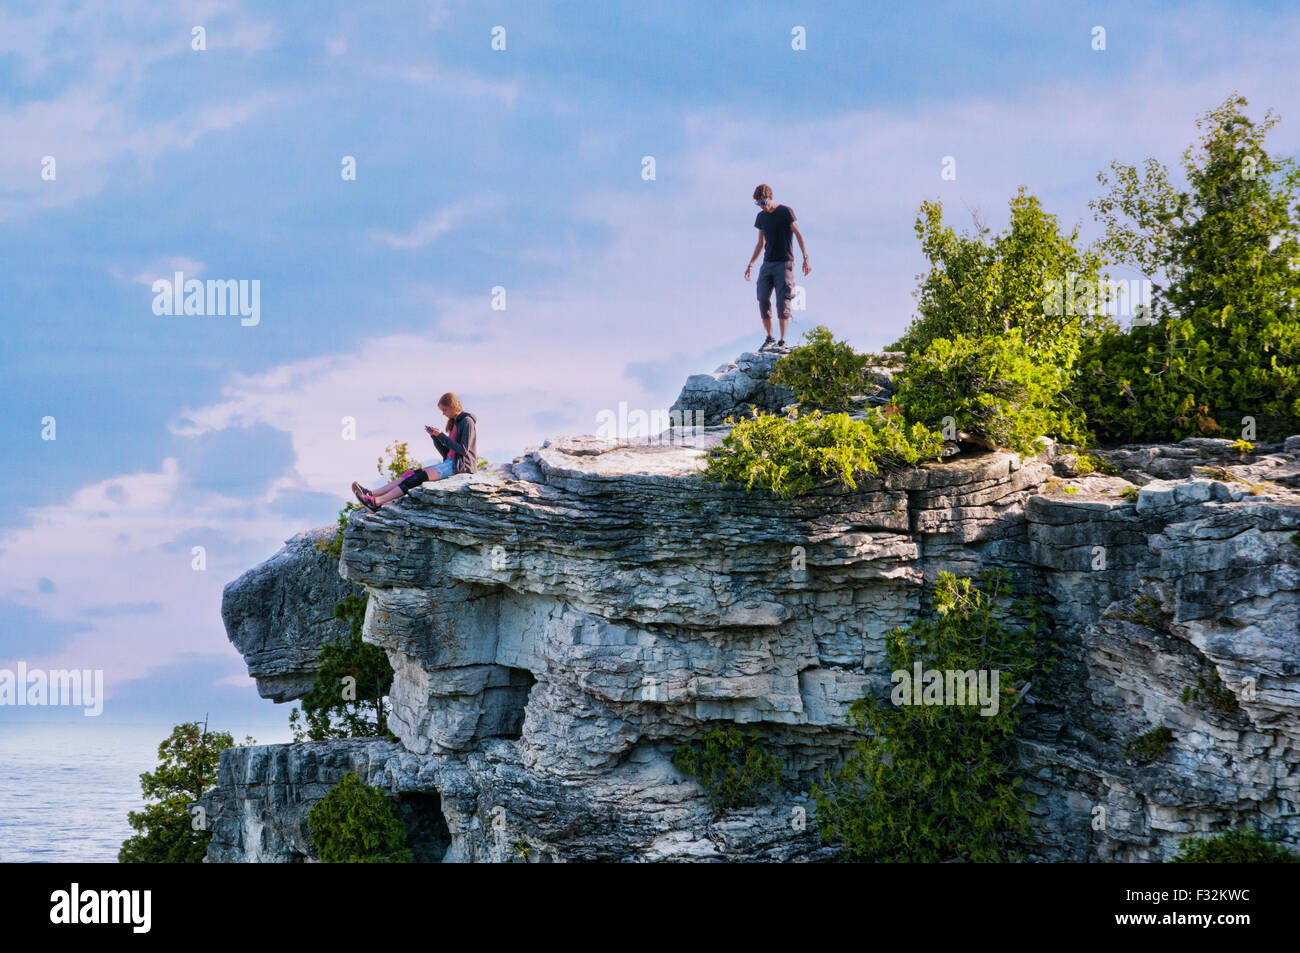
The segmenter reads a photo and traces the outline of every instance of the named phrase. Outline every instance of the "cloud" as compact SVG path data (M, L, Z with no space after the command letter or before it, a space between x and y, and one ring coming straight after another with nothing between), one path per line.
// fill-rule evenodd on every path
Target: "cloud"
M298 521L277 515L272 507L210 489L195 494L177 459L168 457L157 470L115 476L75 489L61 502L27 511L28 524L0 534L0 577L8 581L9 616L20 610L28 634L18 643L6 638L5 651L22 650L32 665L104 669L107 685L142 675L178 653L192 651L235 653L225 640L220 617L221 593L224 583L273 551L277 543L303 528ZM42 578L59 580L57 593L40 594ZM195 569L194 547L204 548L205 568ZM127 594L148 594L149 600L123 600ZM142 612L149 615L149 626L138 624Z
M376 229L371 230L370 237L387 245L391 248L404 250L424 247L451 230L463 217L462 211L454 205L420 221L410 230L404 233L397 233Z
M33 660L57 652L71 642L74 637L91 630L91 626L80 620L50 620L42 611L20 602L0 599L0 611L5 621L4 637L0 647L0 667L12 669L12 662L26 661L37 667Z
M180 13L143 0L118 0L112 18L105 18L101 5L92 3L35 4L20 12L0 11L0 53L18 81L0 111L0 220L17 218L41 209L67 206L102 192L112 182L121 182L167 151L192 149L204 136L238 127L278 98L264 90L218 102L159 99L154 92L162 77L173 76L196 62L183 58L221 54L224 48L253 53L270 48L272 25L243 18L237 4L218 2L184 4ZM210 50L198 53L190 48L190 26L205 25ZM43 179L43 158L55 159L55 179ZM158 109L168 109L172 115L157 116Z
M423 86L433 87L446 96L457 99L480 98L496 99L508 107L512 107L521 94L522 86L518 81L489 78L469 70L450 67L438 63L426 62L399 68L399 76L408 82Z
M262 52L274 46L274 25L268 21L242 21L229 26L220 25L207 31L206 44L208 50L216 51L230 49L248 53Z
M188 278L200 278L207 270L206 264L199 260L185 256L172 256L157 261L147 266L130 279L133 283L151 287L154 282L162 277L171 282L175 272L181 272ZM120 277L121 270L115 267L110 269L110 273Z
M146 164L173 149L192 149L204 135L234 128L250 119L276 99L268 94L257 94L236 102L199 108L194 115L150 122L137 118L95 89L73 89L56 97L0 111L0 217L0 221L36 210L70 205L101 192L115 174L126 175L125 162L134 161ZM41 179L44 156L54 158L54 180Z
M89 618L104 618L123 615L141 615L159 612L164 606L159 602L129 602L116 604L88 606L82 610L82 615Z
M486 217L499 212L505 205L504 199L494 195L482 195L456 202L423 218L407 231L398 232L381 229L371 229L369 233L370 238L395 250L411 250L425 247L463 224L476 224L482 222Z

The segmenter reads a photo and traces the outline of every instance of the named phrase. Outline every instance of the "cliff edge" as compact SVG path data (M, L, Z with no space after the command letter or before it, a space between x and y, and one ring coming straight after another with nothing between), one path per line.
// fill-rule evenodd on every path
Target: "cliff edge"
M772 362L744 354L734 364L690 379L674 410L703 410L705 425L628 443L579 436L549 442L500 467L420 487L394 506L352 517L339 563L300 541L228 587L222 617L264 695L288 701L311 684L315 646L340 636L327 618L331 604L356 585L370 593L364 637L385 650L395 671L390 726L401 743L360 740L239 748L223 752L218 786L203 799L214 831L209 861L310 860L305 813L348 769L393 793L419 837L417 860L508 860L521 839L533 860L820 860L837 856L818 837L808 785L853 745L844 717L852 700L889 689L884 635L919 615L939 574L1007 568L1018 591L1041 600L1062 653L1059 666L1030 696L1021 755L1037 798L1038 860L1162 860L1182 838L1248 820L1295 850L1300 841L1300 436L1242 455L1225 439L1101 451L1117 475L1081 474L1077 459L1048 445L1037 459L983 450L788 501L700 479L701 458L727 431L721 420L756 400L775 410L789 397L765 381ZM673 751L721 722L757 726L786 769L782 791L761 806L715 813L699 785L672 766ZM1123 754L1126 741L1162 724L1174 736L1160 760L1139 762ZM1217 705L1188 702L1186 689L1210 678L1226 688Z

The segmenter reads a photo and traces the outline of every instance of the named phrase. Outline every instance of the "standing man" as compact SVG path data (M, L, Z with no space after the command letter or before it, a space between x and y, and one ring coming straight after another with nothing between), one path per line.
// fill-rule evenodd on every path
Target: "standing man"
M795 214L790 207L773 203L771 187L762 183L754 190L753 199L760 208L754 224L760 233L749 264L745 271L745 280L749 281L754 261L767 247L757 281L757 292L761 319L766 332L766 338L759 351L773 347L786 348L785 335L790 315L790 299L794 296L792 237L797 239L803 258L802 272L806 277L811 270L803 237L797 226ZM771 333L771 295L775 289L780 323L780 339L774 343Z

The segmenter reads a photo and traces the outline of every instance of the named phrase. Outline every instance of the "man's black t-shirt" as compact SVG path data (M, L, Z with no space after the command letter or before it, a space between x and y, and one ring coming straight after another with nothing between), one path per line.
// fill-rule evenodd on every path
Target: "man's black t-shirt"
M792 246L792 233L791 226L796 220L793 210L785 205L779 205L771 212L760 208L755 221L755 227L760 229L765 237L765 245L764 262L793 261Z

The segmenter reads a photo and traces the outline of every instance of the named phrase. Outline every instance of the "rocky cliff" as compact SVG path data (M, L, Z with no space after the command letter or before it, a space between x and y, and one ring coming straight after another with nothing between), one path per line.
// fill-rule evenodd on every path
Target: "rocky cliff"
M987 566L1010 569L1017 589L1042 601L1062 660L1048 681L1032 690L1021 753L1038 800L1039 860L1161 860L1182 838L1246 820L1295 849L1300 835L1300 436L1243 456L1222 439L1102 452L1118 475L1080 474L1080 460L1047 446L1036 460L981 450L788 502L699 479L700 456L726 433L719 421L753 401L778 406L786 397L765 381L771 360L747 354L712 375L691 377L675 410L703 410L708 426L630 444L580 437L551 441L502 467L425 486L378 513L355 515L346 532L338 584L316 581L334 571L333 559L299 542L227 588L225 619L263 693L279 700L300 696L313 675L311 644L335 638L327 608L352 585L370 592L364 636L385 650L395 670L390 725L402 743L358 740L233 749L223 754L219 786L205 798L214 833L209 860L309 860L305 812L348 769L393 793L417 835L419 860L508 860L522 841L533 861L700 859L816 860L836 856L818 840L807 785L853 744L844 717L854 698L888 689L884 634L919 615L940 572L974 575ZM715 813L698 784L672 767L674 749L721 722L757 726L786 769L783 790L761 807ZM1126 742L1160 725L1173 732L1163 756L1148 762L1125 756Z

